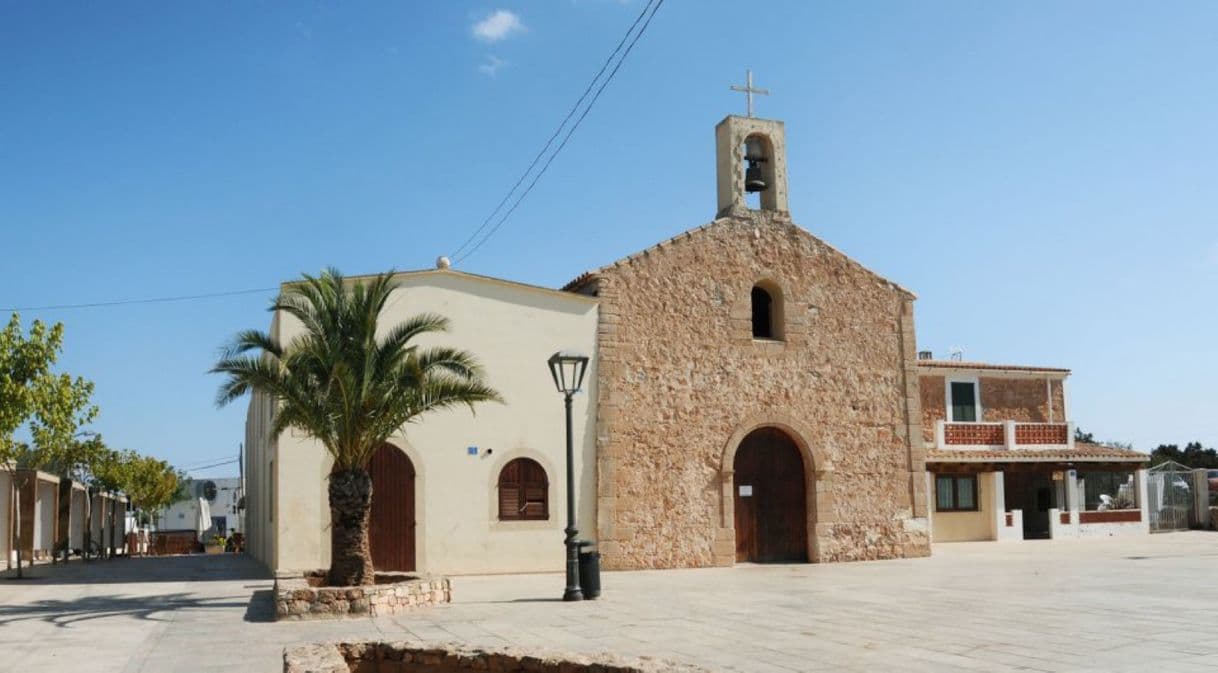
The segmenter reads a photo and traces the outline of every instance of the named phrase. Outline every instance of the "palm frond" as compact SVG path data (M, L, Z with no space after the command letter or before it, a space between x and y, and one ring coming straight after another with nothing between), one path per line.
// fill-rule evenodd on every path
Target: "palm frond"
M318 439L334 457L338 469L364 468L375 449L404 426L428 412L501 400L499 394L484 381L483 371L473 354L449 347L418 348L413 341L423 334L447 331L450 322L443 316L423 312L389 328L382 339L377 338L379 321L396 286L391 272L351 283L333 268L285 286L271 307L297 320L303 329L285 346L265 333L251 330L238 333L211 371L226 377L217 394L217 403L223 406L252 391L261 391L277 403L271 431L276 435L294 427Z

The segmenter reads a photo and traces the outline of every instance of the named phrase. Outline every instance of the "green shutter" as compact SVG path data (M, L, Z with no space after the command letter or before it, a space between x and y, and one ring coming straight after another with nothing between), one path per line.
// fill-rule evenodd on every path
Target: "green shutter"
M952 422L977 422L976 391L976 386L970 382L951 382L952 411Z

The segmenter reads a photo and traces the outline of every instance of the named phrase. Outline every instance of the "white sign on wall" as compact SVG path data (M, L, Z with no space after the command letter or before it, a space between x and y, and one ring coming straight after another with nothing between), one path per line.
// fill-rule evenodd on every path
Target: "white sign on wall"
M752 485L740 485L738 490L741 497L751 497L753 494L753 489Z

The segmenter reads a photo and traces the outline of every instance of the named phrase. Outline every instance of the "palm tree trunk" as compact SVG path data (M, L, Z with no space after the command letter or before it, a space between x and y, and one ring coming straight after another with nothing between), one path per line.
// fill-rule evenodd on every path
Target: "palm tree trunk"
M331 473L328 487L331 516L331 563L328 580L331 586L355 586L375 583L368 533L372 493L372 479L366 470L350 470Z

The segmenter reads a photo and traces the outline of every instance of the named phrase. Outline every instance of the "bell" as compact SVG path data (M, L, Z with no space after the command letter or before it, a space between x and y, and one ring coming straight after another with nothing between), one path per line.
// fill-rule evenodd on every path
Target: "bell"
M761 168L758 162L754 161L750 161L746 169L745 180L745 186L748 193L765 191L768 187L763 177Z

